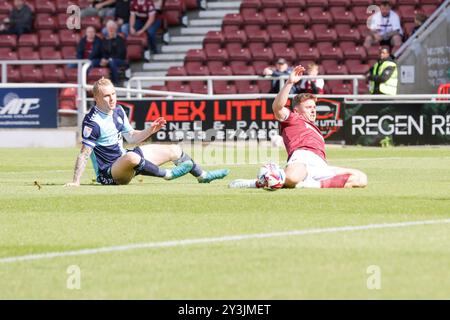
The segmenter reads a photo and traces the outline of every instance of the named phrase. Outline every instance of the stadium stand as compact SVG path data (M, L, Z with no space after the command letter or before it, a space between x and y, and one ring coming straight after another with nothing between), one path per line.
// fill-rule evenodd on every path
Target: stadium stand
M373 46L367 50L363 46L364 39L368 32L366 24L369 15L366 8L374 2L369 0L243 0L240 5L240 12L224 15L221 30L208 32L203 41L203 49L188 50L184 62L186 75L198 75L199 68L207 70L212 75L228 75L230 71L233 75L260 74L265 66L272 65L277 58L283 57L292 64L316 62L324 74L365 74L378 57L379 46ZM409 36L414 25L415 12L422 11L428 16L441 4L443 0L400 0L391 2L394 11L399 14L406 36ZM219 87L214 89L218 93L244 92L246 87L251 92L268 92L271 86L264 81L258 81L251 86L228 82L215 82ZM326 85L326 93L347 93L351 88L351 82L337 81ZM368 93L367 84L360 82L359 93Z

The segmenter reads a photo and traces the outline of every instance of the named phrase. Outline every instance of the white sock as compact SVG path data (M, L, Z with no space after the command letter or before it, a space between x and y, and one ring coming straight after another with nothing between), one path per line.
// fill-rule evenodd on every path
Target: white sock
M166 176L165 174L164 179L169 180L172 178L172 170L170 169L166 169Z

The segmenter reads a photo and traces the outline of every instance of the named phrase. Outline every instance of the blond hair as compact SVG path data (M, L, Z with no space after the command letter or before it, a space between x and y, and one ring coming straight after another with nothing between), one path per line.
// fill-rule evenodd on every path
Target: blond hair
M113 86L112 82L108 79L103 77L102 78L96 81L93 86L93 95L96 96L100 93L100 87L109 86Z
M317 98L314 94L308 93L300 93L293 98L293 105L294 107L308 100L312 100L315 102L317 102Z

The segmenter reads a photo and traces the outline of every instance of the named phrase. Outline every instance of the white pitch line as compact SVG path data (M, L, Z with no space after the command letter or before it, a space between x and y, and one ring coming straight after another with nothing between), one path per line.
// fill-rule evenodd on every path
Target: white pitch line
M23 261L39 260L73 256L92 255L102 253L106 253L135 250L138 249L149 249L184 246L199 244L206 244L226 242L239 241L253 239L262 239L293 236L297 236L315 234L336 233L343 232L379 229L398 228L425 225L450 224L450 219L441 219L439 220L433 220L411 221L394 223L374 224L355 226L349 226L325 228L298 230L279 232L254 234L227 236L207 238L190 239L159 242L155 242L96 248L61 252L53 252L20 256L1 258L0 263L11 263Z

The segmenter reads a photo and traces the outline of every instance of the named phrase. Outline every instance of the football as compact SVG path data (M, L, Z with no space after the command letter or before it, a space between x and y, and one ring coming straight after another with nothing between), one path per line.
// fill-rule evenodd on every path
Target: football
M285 180L285 174L284 170L274 163L268 163L261 167L259 170L257 178L260 185L262 185L264 189L272 191L277 190L283 187Z

